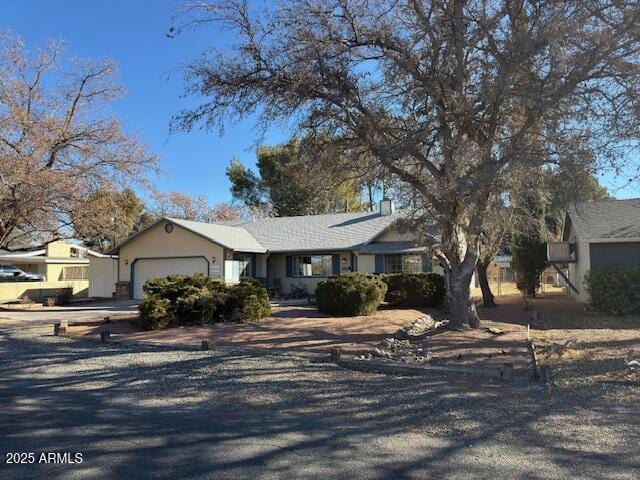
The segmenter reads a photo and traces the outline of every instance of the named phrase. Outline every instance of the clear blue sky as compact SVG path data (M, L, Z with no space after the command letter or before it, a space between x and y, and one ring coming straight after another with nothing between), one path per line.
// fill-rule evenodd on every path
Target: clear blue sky
M122 83L128 92L125 98L115 105L115 112L123 122L128 131L139 133L151 150L159 155L167 175L156 180L161 190L176 190L196 195L203 194L213 203L230 200L229 185L223 170L235 154L245 165L254 166L256 136L251 119L227 128L223 138L215 132L196 131L169 135L169 122L172 116L182 108L194 103L194 99L182 99L183 83L179 67L211 46L223 47L228 44L228 37L211 26L183 33L172 40L166 36L176 10L185 0L111 0L107 1L71 0L6 0L1 4L0 29L9 29L24 38L30 48L40 47L47 38L61 39L67 41L67 55L94 59L111 58L120 65ZM617 177L611 173L601 177L601 182L609 188L617 198L640 197L638 182L619 189L632 174L626 172ZM273 144L285 142L289 133L275 128L265 137L265 143Z
M247 165L254 166L256 149L251 148L257 139L251 120L228 128L222 138L216 132L193 131L189 133L169 134L169 121L174 114L195 100L181 98L183 83L179 66L196 57L208 47L227 44L225 37L212 26L185 32L173 39L166 37L175 9L183 4L184 0L111 0L107 1L71 0L12 0L2 2L2 13L0 17L0 30L9 29L24 39L31 50L43 45L46 38L61 39L66 42L66 55L94 59L110 58L119 64L122 83L128 94L114 105L115 113L122 121L128 131L139 133L151 150L159 155L167 174L156 181L162 190L176 190L192 194L203 194L213 203L230 200L229 184L223 171L234 155ZM287 132L274 130L265 137L266 143L282 143L288 138Z

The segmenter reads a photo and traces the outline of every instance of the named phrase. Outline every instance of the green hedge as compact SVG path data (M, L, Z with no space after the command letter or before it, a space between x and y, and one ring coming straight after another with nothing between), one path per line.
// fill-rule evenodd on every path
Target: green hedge
M382 279L388 287L385 299L390 305L406 307L437 307L441 305L444 300L446 291L445 284L443 276L435 273L403 273L401 274L394 274L384 275Z
M148 280L144 286L145 298L139 305L139 325L143 328L149 330L181 325L198 325L223 321L246 322L257 321L272 314L266 289L253 279L242 280L239 284L228 286L221 282L213 280L201 274L191 276L176 275Z
M596 270L591 270L585 275L585 279L590 297L590 306L597 312L613 315L640 314L640 268L635 268L620 268Z
M330 315L345 316L372 315L383 301L387 288L386 284L378 277L372 274L351 273L330 277L324 281L319 283L316 289L316 300L319 311Z

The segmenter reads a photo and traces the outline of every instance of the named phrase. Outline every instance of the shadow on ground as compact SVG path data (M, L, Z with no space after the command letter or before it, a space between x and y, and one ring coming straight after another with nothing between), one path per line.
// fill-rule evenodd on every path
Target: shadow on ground
M0 443L3 451L83 452L84 462L78 465L3 465L3 478L248 478L572 478L593 476L603 478L637 478L639 465L637 405L609 405L604 398L593 397L574 404L564 396L549 395L537 390L514 390L476 380L461 381L448 377L404 378L345 371L329 364L313 364L303 359L280 355L221 354L214 352L180 352L150 347L115 347L43 336L41 332L0 325L0 406Z

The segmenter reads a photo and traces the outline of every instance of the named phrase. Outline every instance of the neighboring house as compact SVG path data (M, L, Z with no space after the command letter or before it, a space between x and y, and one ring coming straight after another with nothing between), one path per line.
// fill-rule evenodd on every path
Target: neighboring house
M17 300L26 296L35 301L41 301L49 297L53 297L62 289L71 289L73 296L80 297L89 295L89 257L99 254L79 245L63 241L56 241L39 248L19 251L0 251L0 264L10 264L28 273L36 274L42 276L42 281L26 282L0 282L0 302Z
M490 283L515 283L515 273L512 266L513 262L512 255L506 254L496 254L487 267L487 278ZM477 289L479 286L479 282L474 273L472 286L473 284Z
M579 203L568 209L565 215L561 244L550 244L550 259L556 264L567 263L569 267L569 279L574 288L570 288L570 293L580 301L585 302L590 300L584 279L587 272L591 270L619 267L640 267L640 199L629 199Z
M184 274L202 273L210 277L234 282L243 277L258 278L272 286L280 286L284 294L301 287L312 294L319 282L331 275L353 272L389 273L441 270L439 266L433 267L425 248L416 246L415 236L398 232L396 221L404 215L401 211L395 211L391 201L382 200L380 212L366 212L271 218L249 221L204 223L168 218L163 218L144 230L130 237L111 251L119 255L117 298L143 299L143 286L147 279L179 273Z

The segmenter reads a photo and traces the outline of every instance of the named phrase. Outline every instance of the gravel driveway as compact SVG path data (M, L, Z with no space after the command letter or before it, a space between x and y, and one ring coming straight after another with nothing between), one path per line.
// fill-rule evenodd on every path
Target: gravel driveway
M566 391L546 394L538 390L520 390L439 376L431 378L403 378L353 372L291 356L198 352L110 346L48 336L50 328L0 319L0 443L3 461L0 478L94 479L99 478L195 478L509 478L640 478L640 430L637 404L611 404L606 397L577 398ZM47 464L5 465L5 452L58 452L83 453L83 463L60 465Z

